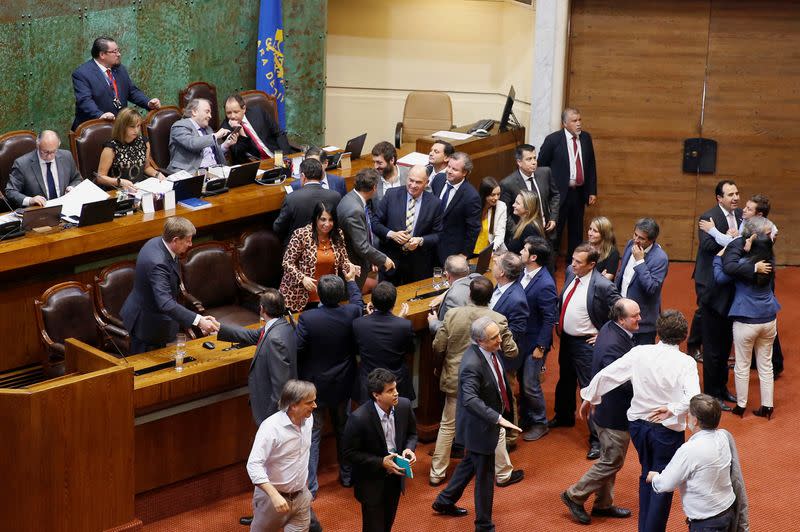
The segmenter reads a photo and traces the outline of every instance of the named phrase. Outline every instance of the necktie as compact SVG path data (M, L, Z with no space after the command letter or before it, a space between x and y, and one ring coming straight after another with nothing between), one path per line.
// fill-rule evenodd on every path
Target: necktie
M406 216L406 229L409 233L413 233L415 212L416 198L411 197L408 203L407 211Z
M266 332L266 326L262 328L257 345L260 344L264 337Z
M373 243L373 238L371 222L371 211L368 202L365 206L365 215L367 230L367 236L369 244L372 245Z
M581 160L577 142L577 136L573 135L572 139L573 141L573 148L575 155L576 177L576 186L582 186L584 183L584 178Z
M558 327L559 331L563 331L563 326L565 314L568 305L574 293L580 282L580 278L576 277L573 286L567 295L562 306L559 321Z
M736 229L736 221L733 212L729 212L727 216L727 220L729 228L730 229Z
M503 374L498 363L496 354L492 352L491 356L494 369L496 375L498 379L498 383L501 396L503 404L504 412L510 411L511 410L508 396L504 380Z
M51 166L53 162L46 162L46 175L48 191L48 199L54 199L59 196Z
M450 194L454 187L449 183L448 182L443 198L442 196L441 204L443 212L446 209L448 202Z
M115 94L115 98L119 100L119 96L118 87L116 81L112 73L111 69L106 69L106 74L109 79L110 83L113 88Z
M262 159L271 158L271 154L267 153L259 141L257 136L251 128L247 122L243 121L241 123L242 128L245 130L246 135L250 138L252 142L257 148L260 154Z
M211 156L215 163L218 163L215 152L214 152L213 148L209 146L210 147L204 148L204 152L206 149L210 150ZM198 128L198 133L199 131L200 136L205 136L207 133L204 128Z

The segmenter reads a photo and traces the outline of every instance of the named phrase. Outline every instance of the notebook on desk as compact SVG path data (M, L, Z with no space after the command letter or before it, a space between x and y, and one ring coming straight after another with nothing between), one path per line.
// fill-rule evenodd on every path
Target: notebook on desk
M62 204L49 207L30 208L23 211L22 218L22 228L26 231L30 231L37 228L44 227L54 227L60 225L61 221Z
M344 149L344 153L351 153L351 160L359 159L361 155L365 142L367 136L367 132L361 135L352 139L348 140Z
M173 189L175 193L175 201L177 202L189 198L197 198L201 196L204 182L204 176L198 175L175 182L173 186Z
M117 205L117 198L109 198L109 199L93 202L86 203L82 205L78 226L82 227L113 221Z
M489 269L493 251L493 245L490 243L479 253L477 263L474 265L470 265L471 271L475 273L482 274L486 273Z
M227 180L227 188L230 189L254 183L260 165L260 161L256 161L254 162L240 165L231 168Z

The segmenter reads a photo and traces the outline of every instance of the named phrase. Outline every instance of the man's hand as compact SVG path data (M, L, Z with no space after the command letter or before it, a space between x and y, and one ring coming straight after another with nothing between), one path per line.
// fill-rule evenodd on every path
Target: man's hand
M351 265L351 267L349 268L344 269L343 274L344 272L344 277L345 281L349 282L354 280L356 277L357 273L356 268Z
M547 232L551 232L555 229L556 225L556 222L552 220L550 222L549 220L545 226L545 231Z
M588 200L588 205L595 205L597 201L597 196L595 195L589 195Z
M350 268L355 270L355 277L358 277L361 273L361 266L350 263L349 264Z
M392 474L404 476L405 474L405 470L397 465L393 460L394 457L397 456L396 453L391 453L384 457L382 465L386 470L388 474Z
M230 133L230 130L224 128L220 128L220 129L212 135L218 140L224 137Z
M302 284L305 289L310 293L316 291L317 280L313 278L308 276L304 276L302 280Z
M161 107L161 103L159 99L157 98L152 98L148 103L148 108L152 110L153 109L160 109Z
M387 271L391 270L395 268L395 264L392 259L387 256L386 260L384 262L383 266L386 271Z
M711 229L715 227L715 225L711 218L707 220L700 219L698 223L700 229L706 233L710 232Z
M602 275L611 281L615 280L614 279L614 275L609 273L608 272L608 271L604 269L602 272Z
M387 236L400 245L404 245L410 240L411 236L408 231L392 231Z
M772 271L772 267L770 263L764 260L755 263L755 273L768 274Z
M409 312L409 306L407 302L403 302L405 303L402 303L400 312L399 312L398 316L405 319Z
M420 237L413 237L408 240L404 246L404 248L410 251L414 251L416 249L420 246L422 242L422 238Z
M649 416L648 421L655 423L659 423L673 415L669 410L667 406L663 406L653 410Z
M635 261L639 261L644 259L645 254L644 249L639 245L634 243L632 247L632 256L634 257Z
M584 419L588 419L589 415L593 414L595 410L596 405L592 405L589 401L583 400L579 408L578 415L579 419L583 420Z
M33 206L35 205L43 207L45 206L47 201L43 196L38 195L30 198L29 206Z
M289 506L287 502L283 496L275 490L275 494L271 496L271 501L275 509L279 513L287 513L289 510Z
M533 359L542 359L544 355L544 353L542 349L538 346L533 350L532 355L531 355Z
M204 335L209 335L218 332L219 328L219 324L213 317L209 316L202 316L199 322L198 321L198 326Z
M114 114L110 112L105 112L107 113L103 113L99 118L100 119L107 120L111 120L111 121L115 120L115 116Z
M426 316L428 324L430 325L434 322L438 320L437 315L434 313L429 312Z
M651 484L653 479L658 473L654 471L649 471L646 478L646 483Z
M408 449L405 449L402 454L402 457L408 460L412 465L416 462L416 458L415 454L412 450Z
M372 314L373 313L375 309L373 304L374 303L370 302L366 305L365 310L365 314L368 315Z
M152 177L155 177L160 182L165 180L166 178L166 176L162 173L159 171L157 171L155 175Z
M754 241L757 236L756 234L753 234L745 240L743 248L744 253L749 253L750 250Z
M436 309L440 306L443 301L445 295L446 294L442 293L433 298L429 303L429 308L432 309Z
M586 339L586 343L590 345L594 345L596 341L597 337L597 334L591 336Z
M737 229L735 228L731 228L725 233L729 236L734 237L734 238L739 236L739 233Z
M511 430L514 430L518 432L522 432L522 429L511 422L502 417L501 417L498 423L501 427Z
M223 144L223 149L228 149L238 141L238 135L239 137L238 131L237 133L233 133L229 135Z

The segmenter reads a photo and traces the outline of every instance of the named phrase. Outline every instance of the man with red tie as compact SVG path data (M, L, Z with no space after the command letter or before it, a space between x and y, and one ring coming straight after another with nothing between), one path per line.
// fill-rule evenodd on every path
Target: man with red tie
M562 114L563 129L550 134L544 140L539 153L538 162L539 167L549 167L556 182L560 196L560 204L556 232L556 249L558 249L563 231L566 225L568 242L567 257L571 257L574 250L583 240L584 230L584 214L585 206L595 204L597 197L597 179L595 158L591 135L586 131L582 131L581 113L575 108L565 108Z
M289 153L293 151L289 143L285 132L280 127L273 116L257 106L247 107L243 98L238 92L227 97L225 104L226 119L220 127L233 131L240 126L238 141L230 147L231 160L233 164L241 164L254 160L273 158L275 150Z

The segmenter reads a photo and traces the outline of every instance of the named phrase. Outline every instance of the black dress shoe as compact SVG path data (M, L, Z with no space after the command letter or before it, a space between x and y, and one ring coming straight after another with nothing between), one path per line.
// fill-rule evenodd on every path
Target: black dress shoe
M599 458L601 453L600 447L592 446L588 452L587 453L586 458L589 460L595 460Z
M547 424L548 428L567 427L574 427L575 421L568 422L555 417L550 419Z
M462 517L467 515L468 511L464 508L459 507L453 504L444 504L434 501L432 505L432 509L439 514L457 517Z
M591 512L591 516L599 516L617 518L627 518L631 516L631 510L629 509L619 507L611 505L610 507L601 509L597 508L593 508Z
M246 517L241 517L239 520L240 525L246 526L250 526L251 525L253 520L253 516L244 516Z
M584 506L571 500L565 490L561 495L561 499L568 508L573 518L580 524L590 524L591 520L590 516L585 511Z
M523 480L524 476L524 470L513 470L510 476L506 481L502 482L496 482L497 487L506 487L517 483Z
M726 389L723 393L721 398L726 401L736 403L737 401L737 397L732 394L727 390Z

